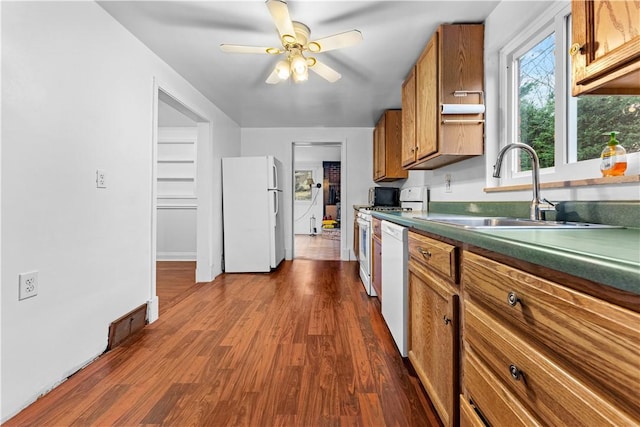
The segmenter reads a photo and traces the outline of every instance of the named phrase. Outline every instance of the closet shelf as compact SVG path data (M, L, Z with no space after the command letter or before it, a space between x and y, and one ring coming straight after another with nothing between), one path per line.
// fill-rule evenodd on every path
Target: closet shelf
M194 181L195 179L196 178L190 177L157 177L158 181Z

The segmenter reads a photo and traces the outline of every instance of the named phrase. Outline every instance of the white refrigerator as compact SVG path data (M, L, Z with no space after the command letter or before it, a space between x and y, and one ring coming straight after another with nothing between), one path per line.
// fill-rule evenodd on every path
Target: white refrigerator
M282 163L272 155L261 157L231 157L222 159L223 193L224 272L268 272L277 267L285 256L282 188L280 179L282 175Z

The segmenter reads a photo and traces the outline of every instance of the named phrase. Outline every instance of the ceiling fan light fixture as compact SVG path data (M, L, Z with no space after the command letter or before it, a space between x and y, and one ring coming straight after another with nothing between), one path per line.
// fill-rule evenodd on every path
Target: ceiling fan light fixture
M300 76L307 73L307 62L302 54L296 54L291 57L291 70L295 78L296 75Z
M278 76L281 80L286 80L290 75L291 71L289 62L285 60L280 60L276 65L275 70Z
M305 69L303 73L297 73L295 72L292 74L293 80L295 83L299 83L304 82L308 80L308 71L305 66Z
M309 27L301 22L291 20L286 0L266 0L265 2L276 28L282 44L282 48L256 46L221 44L220 47L223 52L277 55L284 54L285 58L278 61L265 81L268 84L276 84L290 78L298 83L308 80L309 70L332 83L340 79L341 75L335 70L312 56L318 53L339 49L355 45L363 40L362 33L358 30L353 30L340 33L321 38L314 41L309 41L311 32ZM305 53L310 56L306 58Z

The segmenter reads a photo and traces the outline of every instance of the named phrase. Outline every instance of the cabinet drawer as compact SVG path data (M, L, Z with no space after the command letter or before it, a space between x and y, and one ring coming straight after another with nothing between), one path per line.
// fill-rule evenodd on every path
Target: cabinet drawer
M460 396L460 427L486 427L486 425L480 418L476 413L472 405L468 401L464 399L464 396Z
M418 262L444 275L457 283L457 266L456 262L457 256L457 247L418 234L409 232L409 256Z
M553 357L539 352L528 336L515 334L504 324L498 322L490 315L475 304L465 301L464 318L465 341L474 350L496 378L512 392L528 411L537 415L545 424L561 426L586 425L609 426L635 425L637 421L612 404L609 396L601 395L595 390L590 389L555 363Z
M640 418L640 315L636 313L552 282L477 255L465 252L463 263L463 284L465 300L474 301L482 305L516 329L542 343L555 353L566 369L599 389L603 389Z
M473 352L466 349L463 369L466 393L489 424L493 426L541 426L540 422L528 412L513 394L509 392L503 384L494 377ZM463 402L468 405L476 418L481 421L467 400L461 397L461 410Z

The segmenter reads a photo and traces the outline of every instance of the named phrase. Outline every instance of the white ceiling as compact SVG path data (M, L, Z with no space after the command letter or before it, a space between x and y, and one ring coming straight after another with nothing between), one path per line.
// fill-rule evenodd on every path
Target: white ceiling
M317 58L343 75L336 83L330 83L311 72L307 82L298 84L288 81L271 86L264 82L278 59L269 55L224 53L218 48L221 43L280 47L277 31L264 1L231 1L103 1L98 3L132 33L242 127L373 127L383 110L401 107L401 84L439 23L482 22L500 1L330 1L288 0L289 12L292 20L303 22L311 28L311 40L354 29L362 31L364 42L351 47L319 54Z

